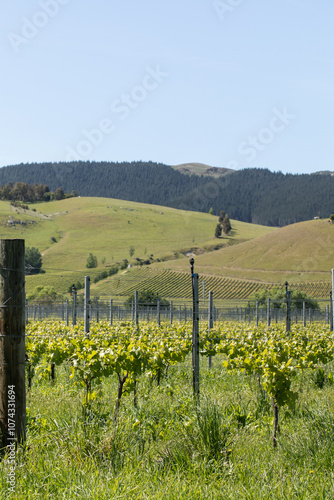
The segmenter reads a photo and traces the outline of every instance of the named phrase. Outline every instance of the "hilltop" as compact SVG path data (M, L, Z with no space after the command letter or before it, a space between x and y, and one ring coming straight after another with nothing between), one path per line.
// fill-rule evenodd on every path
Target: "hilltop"
M213 167L205 164L199 163L186 163L173 166L171 167L183 174L209 177L218 178L236 171L231 169L218 167Z
M19 182L31 184L38 183L49 186L53 192L60 186L67 194L75 191L81 196L113 198L206 213L211 209L217 216L222 209L233 219L256 224L272 226L282 226L311 219L317 216L327 218L333 211L334 176L325 173L296 175L270 172L266 169L246 169L238 171L232 171L202 164L192 163L172 167L167 165L143 161L115 163L109 162L84 162L25 164L4 167L0 169L0 185Z

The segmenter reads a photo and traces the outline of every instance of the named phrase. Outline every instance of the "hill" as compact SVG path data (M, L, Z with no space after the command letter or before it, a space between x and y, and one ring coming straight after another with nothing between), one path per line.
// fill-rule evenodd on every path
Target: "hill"
M231 219L263 225L282 226L310 219L316 216L327 218L334 210L333 202L334 176L327 174L309 174L297 175L274 173L264 169L246 169L225 174L225 170L194 163L176 167L150 162L115 163L107 162L72 162L64 163L22 164L0 168L0 185L19 182L25 182L29 184L40 183L48 185L53 192L60 186L68 193L76 191L82 196L114 198L166 206L186 210L208 213L211 208L217 216L221 209L228 213Z
M71 284L83 280L84 274L89 274L93 281L98 273L117 264L121 265L126 258L132 266L144 261L152 264L142 267L147 270L155 263L170 261L190 255L198 255L215 251L219 247L244 241L275 230L271 228L234 221L235 231L233 236L219 241L213 236L217 218L207 214L180 210L158 206L105 198L87 198L78 197L57 201L29 205L29 211L11 206L8 202L0 201L0 238L25 238L27 247L37 247L42 254L44 274L27 277L27 290L30 291L38 285L53 285L60 293L65 293ZM98 258L98 267L94 269L85 269L88 253L93 253ZM130 247L134 248L130 257Z
M212 290L216 299L248 298L254 291L264 287L271 287L276 283L283 285L286 279L293 286L301 288L316 297L328 297L330 286L330 271L334 258L334 226L323 220L312 220L277 229L232 220L232 233L219 239L212 236L218 218L206 214L113 199L76 197L64 200L30 205L30 210L13 207L7 202L0 202L0 238L20 237L26 239L26 246L35 246L42 252L45 274L27 276L26 287L28 294L38 285L51 285L60 293L67 293L72 283L83 283L84 275L90 275L92 283L92 296L126 297L136 289L150 288L166 297L187 299L191 297L189 257L195 256L195 269L205 283L206 291ZM99 275L115 266L123 264L125 258L133 268L120 270L116 275L102 279ZM97 256L99 266L95 269L86 269L86 263L89 252ZM133 246L133 256L129 255ZM144 262L151 264L135 265Z
M269 283L284 283L286 280L291 283L330 281L330 273L334 260L334 226L326 220L311 220L290 225L241 243L236 246L222 248L213 254L202 255L195 258L196 272L200 273L242 279L255 280L259 282ZM187 259L169 263L168 267L175 271L186 271L189 266Z

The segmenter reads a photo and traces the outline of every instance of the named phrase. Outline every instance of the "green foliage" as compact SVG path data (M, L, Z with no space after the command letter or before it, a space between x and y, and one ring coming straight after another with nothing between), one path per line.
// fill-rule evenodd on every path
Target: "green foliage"
M214 215L214 211L213 207L210 207L209 213L210 215Z
M163 306L168 307L170 304L168 300L166 299L161 298L158 294L151 290L147 289L143 290L138 293L138 304L153 307L157 307L157 299L160 299L160 305ZM135 294L133 293L125 302L126 306L131 306L132 302L134 302Z
M135 248L131 245L129 248L129 256L132 257L133 257L133 256L135 252Z
M217 238L221 237L222 231L222 227L220 223L219 222L216 226L215 231L215 237Z
M108 276L108 272L109 271L105 270L103 271L96 276L94 278L94 283L96 283L101 280L106 279Z
M73 288L73 284L76 291L77 290L84 289L85 286L83 282L78 281L75 283L71 284L68 288L67 292L71 294L72 294Z
M61 200L65 198L65 194L63 189L62 187L58 187L55 192L54 195L55 200Z
M225 211L223 210L220 211L219 220L219 222L222 226L225 216Z
M230 223L230 219L229 219L228 215L225 215L225 216L222 223L222 229L225 234L228 234L232 229L232 227Z
M36 178L54 190L58 187L58 179L62 178L63 190L70 192L75 185L82 196L108 197L143 202L162 205L208 213L212 206L215 214L220 212L222 198L226 210L231 218L248 222L273 226L281 226L314 218L314 206L320 214L330 214L333 208L332 195L334 188L334 178L329 175L304 174L300 175L285 174L258 168L248 168L234 172L230 175L219 178L183 174L166 165L149 162L121 162L123 163L78 161L70 163L66 162L16 165L2 168L0 174L0 183L21 182L34 183ZM214 191L215 197L207 196Z
M97 257L95 256L91 253L89 253L86 264L86 268L92 269L90 268L96 268L98 264Z
M120 269L122 270L127 269L128 265L128 261L127 259L123 259L122 264L121 262Z
M250 298L250 300L258 301L260 307L266 307L268 298L270 298L271 302L271 307L279 309L284 307L286 307L286 293L285 288L281 287L276 287L269 290L268 289L264 289L254 293ZM319 309L320 307L318 303L315 299L310 298L305 292L298 290L290 290L291 302L291 309L303 309L303 302L305 302L305 307L308 309Z
M330 362L333 348L332 332L323 324L304 329L297 324L290 336L278 325L274 329L261 328L257 336L256 329L234 324L216 324L213 333L218 342L229 343L229 354L215 356L210 371L205 362L201 363L201 395L199 407L193 402L191 386L191 327L142 325L136 330L132 324L119 323L112 328L105 323L93 324L90 338L84 336L83 327L71 328L62 323L41 322L27 324L26 337L28 361L25 366L36 374L28 396L27 421L27 444L24 450L18 446L15 458L17 469L14 499L25 500L29 491L36 492L35 497L75 498L120 498L209 499L274 498L278 500L297 498L315 500L333 497L334 421L332 403L334 395L334 386L326 386L323 392L312 386L312 368L297 364L304 349L311 351L314 361L322 351ZM272 417L266 412L256 412L256 388L261 382L255 374L242 373L242 365L226 370L221 363L228 358L247 360L246 354L262 367L271 360L271 371L280 377L285 354L290 349L296 369L294 388L302 394L294 409L282 408L278 446L274 454L268 445ZM117 373L124 374L128 369L131 383L125 386L117 426L110 417L117 394ZM178 356L159 387L152 383L152 374L162 366L166 368L172 357ZM279 335L269 347L271 352L261 366L261 356L266 334L270 339L276 330ZM8 466L0 470L0 478L4 498L11 497L8 491ZM279 337L289 345L280 358L282 342L277 350L272 350ZM50 362L56 363L56 381L49 383ZM137 382L138 407L134 406L132 393L135 378ZM200 339L205 336L206 325L202 326Z
M54 302L63 298L62 295L57 293L55 289L51 286L37 286L31 293L27 294L27 298L28 302L31 301L38 303L45 304L50 304Z
M0 200L10 200L12 205L21 208L28 209L28 207L21 204L20 202L29 202L31 203L45 201L45 202L54 200L52 199L60 200L66 198L74 197L78 195L76 191L74 191L70 194L65 193L61 187L58 187L54 193L50 191L49 186L38 183L31 185L25 182L10 182L6 185L0 185Z
M37 274L41 272L42 264L42 256L38 249L34 247L27 247L25 250L25 262L26 274Z

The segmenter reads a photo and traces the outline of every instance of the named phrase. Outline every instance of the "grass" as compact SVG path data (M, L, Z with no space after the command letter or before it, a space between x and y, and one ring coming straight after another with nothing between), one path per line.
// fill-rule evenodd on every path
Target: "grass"
M103 382L103 396L93 404L85 426L82 417L81 398L68 379L69 367L57 368L55 383L34 381L27 399L29 410L27 448L18 451L17 458L15 499L61 498L72 499L194 499L330 499L334 498L333 443L334 421L333 417L334 389L328 378L321 390L307 371L295 380L299 393L299 399L295 409L282 411L278 448L274 450L271 444L272 421L270 403L259 389L256 381L240 373L227 373L222 365L222 359L213 358L212 370L208 370L206 360L201 359L201 395L200 408L194 404L191 389L191 360L169 368L168 375L158 386L147 378L140 382L138 407L134 407L130 395L123 400L119 421L115 427L110 418L116 395L116 381L113 377ZM5 463L0 464L1 498L9 498ZM334 367L325 367L326 374Z
M179 210L158 206L105 198L82 198L78 197L59 201L32 205L38 212L27 211L11 212L9 202L0 202L1 238L20 237L26 239L26 246L37 246L43 254L43 263L46 268L58 268L64 270L84 270L89 251L98 257L99 267L113 264L126 258L133 261L137 258L148 259L153 253L154 259L172 259L189 251L203 251L204 247L210 250L217 245L217 241L213 236L216 223L216 218L208 214ZM239 228L233 239L236 243L272 231L272 228L237 222ZM11 214L16 219L35 222L24 226L19 225L17 230L5 224ZM129 246L134 246L135 252L132 260L129 255ZM51 241L52 236L57 239L57 244Z
M130 280L137 289L149 284L154 274L163 284L168 272L172 281L166 284L171 290L156 290L168 297L187 297L184 272L189 273L189 255L195 255L195 269L209 285L211 281L217 299L247 298L257 287L287 282L300 286L309 294L316 297L327 297L330 289L330 272L334 256L334 227L325 220L307 221L278 229L255 225L232 220L232 234L219 239L212 237L218 218L208 214L179 210L152 205L105 198L78 198L32 205L36 212L13 209L8 202L0 201L0 238L20 237L26 239L26 246L35 246L42 252L45 274L27 277L27 293L40 284L54 286L58 292L66 293L71 284L81 281L87 273L94 279L94 274L127 258L133 266L139 259L152 261L151 266L144 266L142 270L123 274L119 273L113 280L96 285L92 291L97 295L116 296L128 292ZM87 270L85 266L89 252L97 256L99 267L95 270ZM25 221L27 225L16 225L17 230L7 224L10 216ZM134 247L134 255L130 257L130 246Z
M333 266L334 252L334 226L326 220L313 220L290 225L241 243L236 246L232 246L219 250L213 254L201 255L196 258L196 268L199 273L210 274L268 282L272 283L288 281L290 283L324 281L330 282L330 271ZM180 271L188 267L185 259L169 263L169 268Z

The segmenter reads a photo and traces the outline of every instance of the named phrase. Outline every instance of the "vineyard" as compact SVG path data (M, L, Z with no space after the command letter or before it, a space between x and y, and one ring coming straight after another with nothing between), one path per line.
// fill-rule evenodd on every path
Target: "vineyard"
M61 365L65 362L70 364L71 378L86 388L83 405L91 400L92 381L98 386L104 378L116 373L119 381L118 394L118 401L126 388L136 386L142 376L159 377L172 365L182 362L191 351L192 343L192 325L188 323L175 326L165 323L161 327L152 322L136 326L131 322L119 323L113 326L102 322L93 325L89 334L84 334L82 324L74 327L68 327L62 323L49 323L40 322L28 325L26 350L29 386L36 371L41 376L48 376L51 365ZM255 328L238 323L217 323L215 327L209 330L203 323L200 333L200 354L205 357L221 354L225 355L224 366L229 370L236 370L258 376L263 388L278 406L293 403L297 394L290 391L292 378L298 370L313 369L326 364L333 358L333 338L328 326L320 325L305 328L296 324L291 332L286 332L282 323L268 328L264 325Z
M318 495L321 490L328 493L332 487L333 424L330 400L323 400L323 395L333 394L332 383L333 336L327 325L319 324L306 328L295 324L290 332L286 332L283 323L267 328L263 323L257 327L240 323L218 323L209 331L205 323L201 323L200 332L201 375L199 407L192 396L190 355L192 346L192 324L164 324L147 323L137 326L130 322L119 322L111 326L105 322L91 324L90 333L85 335L82 324L70 328L61 322L28 323L26 330L26 371L28 390L27 429L27 450L18 453L17 460L15 498L76 498L77 492L83 498L123 498L123 491L127 498L196 498L274 498L270 495L260 496L261 488L270 489L272 482L276 482L275 498L290 498L293 491L301 493L310 488L315 493L304 498L332 498ZM295 453L303 453L293 472L283 465L285 460L296 460ZM0 472L2 492L6 491L6 462L2 462ZM134 474L142 489L138 491L131 478ZM245 483L252 494L246 497L242 493ZM321 480L316 478L321 466ZM165 495L161 488L164 483Z
M139 267L116 275L98 282L91 287L92 296L107 297L126 297L130 295L136 290L140 291L148 288L163 297L189 299L192 295L189 273L167 270L160 270L147 267ZM206 297L211 290L217 300L247 299L256 292L263 289L271 289L278 284L209 275L200 275L201 281L205 282ZM89 274L93 283L97 272L93 270L79 272L59 271L46 270L46 274L42 276L43 284L47 286L53 286L58 293L66 294L73 283L79 282L83 283L85 275ZM325 282L311 282L291 283L291 288L303 291L311 297L328 299L331 287L330 281ZM37 275L27 277L27 292L31 291L37 286L41 284L41 277Z

